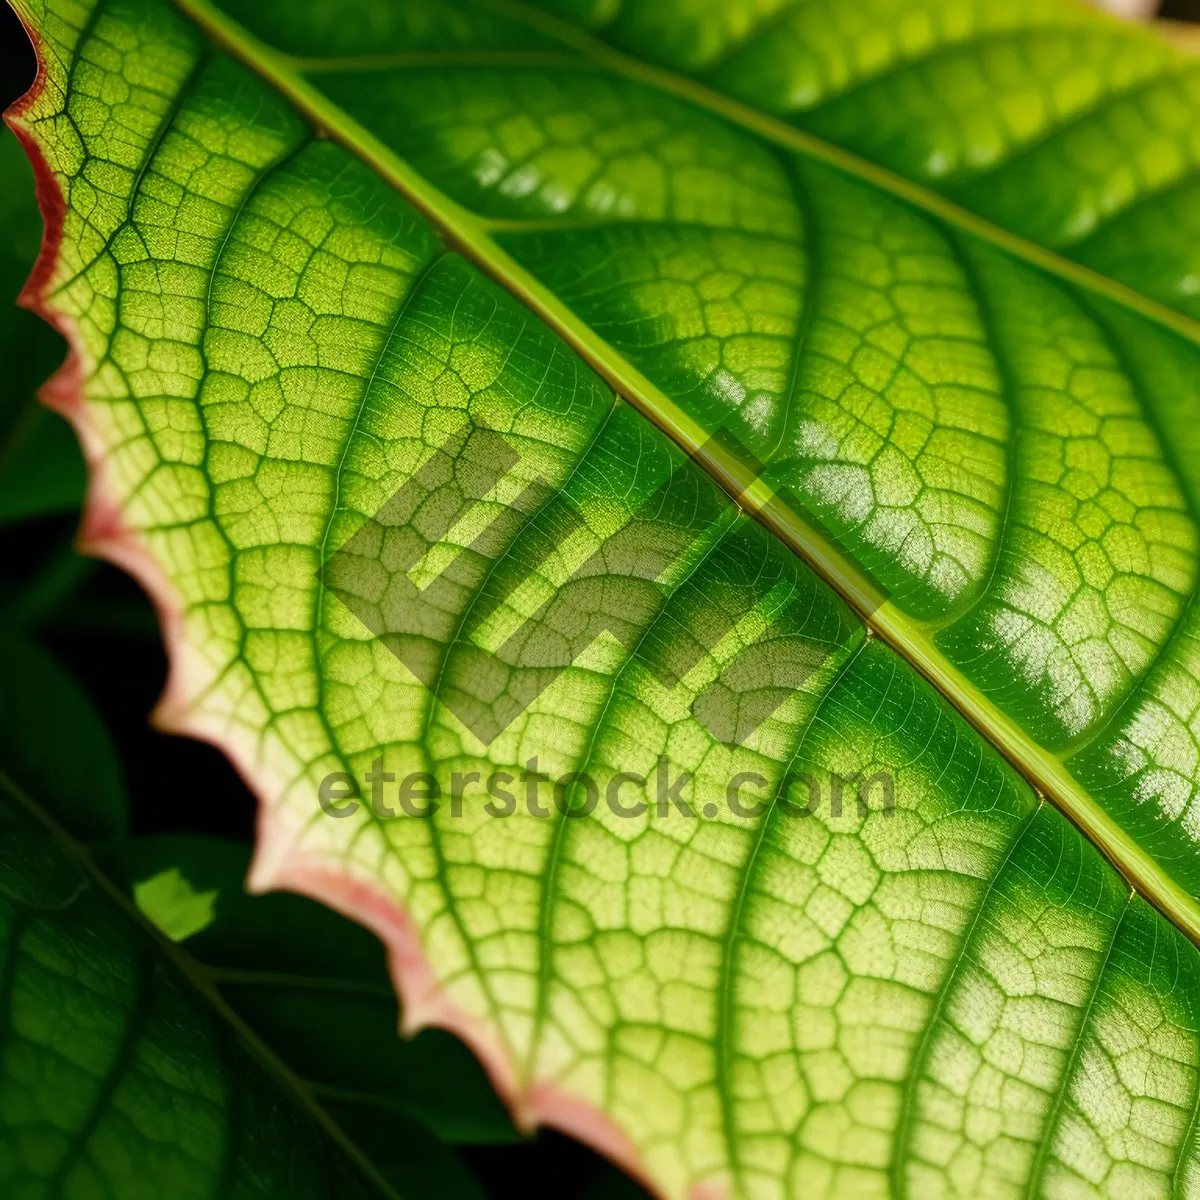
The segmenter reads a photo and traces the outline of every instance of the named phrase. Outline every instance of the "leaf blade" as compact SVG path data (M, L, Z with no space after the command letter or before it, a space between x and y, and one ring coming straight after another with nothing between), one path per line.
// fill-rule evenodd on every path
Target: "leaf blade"
M329 651L326 673L345 688L333 726L349 730L351 751L329 753L321 733L290 707L294 683L272 652L286 645L287 659L300 662L302 640L275 634L309 633L309 618L300 619L284 603L290 590L308 598L313 593L307 566L283 562L280 572L260 571L242 577L246 593L235 600L256 630L266 631L254 652L253 686L242 694L265 706L261 712L275 712L265 724L286 728L306 745L304 776L298 783L297 763L278 759L287 750L274 741L263 747L242 743L243 762L257 771L278 800L291 801L290 829L277 819L267 838L257 872L260 880L314 889L373 925L389 938L403 985L407 979L409 1011L458 1026L491 1055L491 1065L532 1115L544 1115L587 1133L634 1166L640 1163L667 1187L681 1195L691 1184L737 1183L756 1173L763 1187L787 1187L788 1176L776 1165L789 1155L807 1185L837 1189L882 1179L888 1170L887 1129L872 1128L871 1120L891 1112L898 1079L912 1062L914 1028L895 1028L895 1014L908 1014L908 1026L919 1026L923 1006L945 986L945 969L987 878L995 874L1005 841L1005 820L1028 813L1037 805L1028 788L956 722L956 718L878 644L858 650L864 634L758 527L735 521L719 533L716 546L742 566L764 564L785 577L794 600L800 643L832 644L839 668L808 679L809 688L788 688L797 707L779 717L749 752L749 761L776 776L793 757L808 763L829 786L841 770L878 765L899 776L903 830L882 823L891 818L871 812L829 814L829 821L785 830L781 847L771 846L771 889L756 897L751 916L763 926L760 937L732 935L747 954L757 941L775 939L770 949L779 973L831 988L823 955L836 940L837 953L853 959L852 1004L841 1005L834 996L817 1008L812 1020L845 1024L845 1046L822 1058L830 1047L792 1045L778 1060L779 1047L755 1043L753 1032L740 1027L732 1035L742 1054L736 1060L751 1089L733 1108L735 1129L721 1129L718 1099L708 1076L713 1048L720 1041L705 999L714 950L737 880L726 859L732 854L744 862L751 831L734 820L683 837L674 849L668 837L650 835L636 854L631 878L624 880L626 901L643 902L642 925L651 953L633 945L625 916L604 910L619 892L610 879L607 899L588 880L589 868L602 867L623 832L634 832L604 819L572 823L564 814L552 831L530 828L531 844L570 871L556 870L554 902L533 900L528 867L521 869L521 858L497 868L496 853L515 851L485 825L464 829L451 815L420 830L364 826L372 840L364 857L353 861L321 854L310 817L313 792L325 767L350 766L363 775L377 747L372 727L389 729L389 747L395 743L397 715L402 716L400 742L422 754L432 748L443 774L453 765L494 762L464 737L462 722L442 710L427 722L428 701L402 698L404 683L390 676L388 660L370 665L365 676L361 664L364 638L335 609L320 632ZM687 753L715 761L725 753L698 730L704 723L694 706L712 679L688 683L691 717L674 710L680 698L641 662L629 667L611 645L569 677L572 690L549 693L532 717L548 721L547 731L529 734L530 744L545 747L546 761L555 767L599 761L608 771L619 758L628 761L631 749L619 740L623 730L620 719L637 712L636 726L654 729L651 716L666 727L679 727ZM615 512L624 520L635 503L629 498L655 495L655 486L678 454L626 416L608 417L599 442L574 447L591 470L568 472L578 488L571 499L586 510L589 499L594 504L591 536L605 544L616 537L612 525L604 523ZM873 893L885 884L888 903L905 899L924 870L943 891L941 906L955 915L949 929L922 923L920 939L928 940L937 953L897 942L893 959L886 959L880 981L874 930L901 920L902 905L885 918ZM564 1006L574 1003L572 993L593 988L590 998L599 1042L612 1029L618 1082L610 1094L588 1063L571 1063ZM674 652L664 629L686 628L697 613L703 613L703 597L687 593L674 576L663 602L670 619L658 622L656 601L636 623L646 631L660 625L648 648ZM764 1082L767 1063L779 1062L812 1082L791 1088L792 1126L783 1121L777 1129L762 1128L770 1090ZM749 694L760 680L753 678L754 624L739 625L746 613L733 598L721 600L738 631L720 653L729 654L748 678L726 686L734 695ZM537 612L536 595L514 600L520 590L498 586L498 603L472 622L471 637L503 634L503 625L486 625L509 602L517 617ZM638 988L654 1000L653 1021L627 1030L605 1007L632 980L627 1021L636 1026ZM550 974L540 973L560 985L551 999L533 989L536 998L532 1011L522 983L531 961L552 961ZM357 394L343 394L344 426L355 435L376 370L357 372L364 389ZM236 504L223 508L217 515L250 550L258 533ZM538 586L559 589L572 581L571 568L594 542L551 566ZM591 956L577 948L579 921L600 917L604 950ZM323 523L302 506L286 513L311 551ZM501 314L500 329L518 310L457 267L463 287L472 286ZM687 475L690 501L715 514L726 503L695 476ZM1074 1059L1049 1054L1052 1086L1060 1094L1073 1085ZM363 709L350 693L357 678L375 677L391 695L384 701L377 695ZM1092 1005L1068 1004L1067 1041L1094 1022ZM528 398L515 379L498 373L505 385L490 395L488 386L470 394L479 404L501 406L505 388ZM633 756L648 781L656 766L655 733L633 747ZM474 892L484 863L507 894L507 904ZM396 859L385 845L393 837L413 837L398 857L418 869L413 877L396 879ZM218 704L209 713L212 735L230 739L229 712ZM1066 1103L1043 1113L1038 1133L1046 1146ZM745 1163L712 1152L725 1139L746 1143ZM370 518L372 487L381 487L376 476L357 499L358 518ZM602 713L596 738L582 739L574 726L586 726L585 713ZM343 459L327 446L308 454L337 468L340 489ZM434 679L443 698L458 679L454 662ZM789 913L806 938L780 937L780 913ZM897 1039L894 1047L874 1046L867 1031L876 1025ZM1004 812L997 809L993 791L974 792L972 780L987 779L1004 799ZM419 960L416 929L436 950L436 960ZM716 561L707 544L684 578ZM711 766L705 794L718 795L722 767ZM394 907L397 894L405 893L420 926ZM439 331L451 352L435 359L440 368L455 352L464 353L444 329ZM752 607L767 606L778 601L751 586ZM1072 846L1075 835L1053 815L1045 818ZM1190 1081L1180 1087L1176 1107L1183 1111L1194 1090ZM1049 1151L1025 1159L1024 1168L1041 1172ZM934 853L942 837L954 848L948 865ZM727 663L713 650L708 668L719 677ZM258 340L281 345L286 329L271 330ZM394 396L384 415L394 418L408 401ZM528 1037L530 1012L540 1013L532 1024L554 1036ZM1183 1133L1171 1147L1181 1164L1187 1154ZM453 653L469 663L471 648L460 638ZM541 531L521 533L522 544L535 548ZM744 972L737 983L753 993L754 972ZM778 1016L765 1007L763 1025L777 1030ZM1088 970L1096 980L1105 973L1103 962L1093 960ZM333 350L360 353L364 347L349 340ZM500 748L501 761L517 762L515 747ZM390 760L398 768L414 761L407 751ZM1097 868L1110 891L1117 884L1115 875ZM406 459L400 478L418 472L415 461ZM453 548L475 550L465 531ZM282 597L270 597L272 579L284 584ZM687 1004L668 1003L658 993L684 996ZM310 466L302 440L294 460ZM452 1000L439 989L440 979L451 980ZM684 929L674 930L669 915L682 914ZM625 574L623 598L638 591ZM587 1105L598 1105L608 1115L599 1121ZM530 916L552 908L553 921ZM837 1080L860 1073L839 1092ZM936 745L943 759L930 758L927 746ZM1083 817L1103 821L1104 813L1084 812ZM456 407L454 392L444 404L446 412ZM241 449L252 449L250 425ZM296 848L308 837L308 858ZM308 293L308 304L320 300L319 290ZM678 512L670 514L677 527L685 528ZM911 860L904 830L913 835ZM1109 1167L1124 1154L1114 1147ZM254 345L246 344L246 360L253 360ZM276 628L299 619L301 628ZM642 1141L636 1148L622 1127ZM674 619L675 610L689 614L689 620ZM547 932L561 939L546 947ZM966 791L968 804L950 786ZM771 815L784 823L786 810ZM209 416L217 421L227 418L216 411ZM839 634L829 643L828 627ZM728 553L742 539L740 553ZM581 973L563 984L571 970ZM570 1009L577 1024L586 1020Z
M777 480L751 469L712 435L713 423L697 419L692 406L679 404L614 346L596 337L591 328L500 248L456 199L446 197L371 132L356 124L265 44L247 40L223 13L202 2L189 9L234 51L245 54L278 81L298 104L365 157L412 201L450 230L453 239L582 353L613 387L698 458L725 488L836 587L879 634L896 647L954 701L972 723L1015 762L1112 856L1131 879L1187 930L1200 930L1200 908L1160 864L1178 859L1188 839L1176 820L1157 862L1109 813L1098 811L1051 743L1048 748L1002 700L998 703L962 666L977 655L982 632L948 662L944 639L913 619L910 608L889 596L846 539L830 535L811 491L799 505L778 489ZM1100 279L1091 279L1064 260L960 210L950 211L936 198L914 195L906 182L879 175L875 167L788 128L769 135L917 203L957 226L1074 282L1119 297L1122 304L1186 333L1189 326ZM691 89L618 54L615 69L692 98ZM609 52L552 22L547 29L605 62ZM757 113L735 114L741 123L757 127ZM1020 671L1021 661L1011 654L1002 671ZM1139 828L1137 814L1125 808L1121 818ZM406 138L412 139L411 122L404 126Z

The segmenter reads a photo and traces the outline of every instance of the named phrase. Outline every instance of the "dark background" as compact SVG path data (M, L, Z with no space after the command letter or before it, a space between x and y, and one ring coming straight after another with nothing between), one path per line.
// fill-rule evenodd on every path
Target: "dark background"
M0 526L0 560L6 564L0 583L0 608L21 596L38 637L82 682L111 731L126 772L133 834L196 833L252 841L254 829L255 801L220 752L198 742L159 734L145 720L163 687L166 665L153 611L135 583L115 567L69 553L78 518L71 514ZM609 1164L571 1140L546 1130L526 1145L461 1147L462 1156L492 1197L551 1195L561 1200L601 1195L637 1197L638 1188L619 1186ZM32 49L7 4L0 0L0 109L25 92L36 70ZM1200 0L1164 0L1163 16L1200 22Z

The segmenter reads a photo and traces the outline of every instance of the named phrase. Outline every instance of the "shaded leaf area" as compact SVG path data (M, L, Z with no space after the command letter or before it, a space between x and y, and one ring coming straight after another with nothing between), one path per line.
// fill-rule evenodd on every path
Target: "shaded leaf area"
M130 846L129 873L140 908L167 933L174 931L192 956L210 968L209 976L225 997L332 1107L346 1113L345 1127L359 1129L367 1111L406 1113L433 1127L443 1139L461 1144L515 1141L511 1122L464 1045L441 1031L428 1031L411 1043L398 1039L396 1003L378 939L328 910L296 895L249 896L242 890L250 859L248 847L215 839L179 836L138 839Z
M31 796L38 796L56 820L69 828L80 841L101 850L115 847L126 833L128 802L122 768L104 725L78 683L54 659L36 645L6 630L0 637L0 676L5 686L0 691L0 757L6 777Z
M379 1194L282 1090L157 948L153 940L96 882L64 846L16 800L10 777L4 774L0 818L0 941L3 959L4 1066L1 1076L0 1175L6 1196L165 1195L184 1197L365 1197Z
M172 8L142 0L37 9L46 79L17 120L35 136L66 197L63 249L44 302L73 322L88 353L82 426L107 449L101 483L129 527L109 548L146 554L161 572L177 670L164 719L221 743L264 795L255 884L304 890L375 927L400 963L407 1021L455 1021L523 1114L573 1128L675 1197L701 1187L764 1195L1168 1194L1191 1186L1198 1154L1197 950L1130 890L1099 854L818 580L518 303L445 247L417 213L343 147L315 136L277 91L217 50ZM553 125L568 147L538 169L565 162L604 94L635 107L631 131L606 118L604 137L644 148L605 185L633 198L657 152L698 171L712 194L676 189L700 235L767 219L779 289L751 289L746 318L779 311L775 382L729 426L757 454L794 418L791 402L773 427L771 387L802 368L781 355L793 300L849 286L845 320L901 303L934 381L897 365L902 326L850 344L830 317L826 344L877 386L854 395L867 404L917 395L929 436L937 494L922 519L970 549L905 565L912 605L947 614L974 588L980 604L955 614L946 645L977 646L981 610L1009 629L1031 607L1062 642L1082 631L1087 654L1045 653L1056 674L1015 688L1003 643L980 673L1050 742L1067 744L1117 709L1180 624L1194 576L1190 507L1147 412L1186 401L1192 349L1156 327L1039 273L815 162L779 159L713 117L607 79L588 69L563 86L575 107ZM510 52L511 18L419 5L375 10L311 7L327 55L369 35L374 52ZM1095 573L1048 615L1023 590L1026 563ZM416 162L448 188L491 185L462 167L464 140ZM720 308L753 256L736 238L710 296ZM407 83L381 78L356 90L400 113ZM518 460L496 479L478 445L498 433ZM649 574L628 530L672 548ZM837 439L837 413L819 406L803 437ZM895 527L855 550L886 565ZM492 105L487 63L462 104ZM948 435L927 415L936 400L959 421ZM1007 501L1009 441L1025 456ZM277 26L293 41L313 32L300 16ZM825 233L805 221L798 197L824 214ZM558 94L536 75L513 94ZM459 78L448 62L424 92ZM436 129L456 127L448 93ZM501 202L533 203L514 183Z
M999 4L927 0L916 6L893 1L866 5L840 0L818 6L779 0L698 6L681 1L652 5L541 0L535 6L593 32L614 47L702 82L716 92L838 144L934 190L1009 229L1052 248L1186 312L1199 316L1196 255L1198 167L1195 114L1200 103L1200 66L1172 52L1156 36L1083 11L1081 6L1014 0Z

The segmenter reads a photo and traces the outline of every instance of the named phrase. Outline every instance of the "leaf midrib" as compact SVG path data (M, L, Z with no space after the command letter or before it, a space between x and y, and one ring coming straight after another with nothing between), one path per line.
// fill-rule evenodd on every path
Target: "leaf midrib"
M487 223L444 194L301 75L296 59L267 45L207 0L173 0L174 5L207 35L286 96L321 133L340 143L396 189L435 226L448 246L478 266L543 321L624 398L701 465L741 508L765 526L851 606L865 626L929 681L971 725L1074 824L1132 886L1200 947L1200 901L1185 891L1074 780L1059 757L1045 750L939 653L927 628L898 609L830 539L782 502L773 489L713 439L710 433L596 333L493 240ZM481 0L573 46L593 62L709 110L781 146L836 167L1046 271L1138 313L1200 345L1200 322L970 213L932 191L784 123L676 75L642 63L516 0Z

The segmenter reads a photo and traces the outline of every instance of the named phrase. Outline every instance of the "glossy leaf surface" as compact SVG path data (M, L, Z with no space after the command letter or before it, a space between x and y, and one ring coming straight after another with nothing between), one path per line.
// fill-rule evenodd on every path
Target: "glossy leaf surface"
M1185 917L1198 880L1190 816L1196 769L1190 623L1196 572L1196 355L1186 303L1169 313L1011 236L1014 231L1074 252L1072 214L1103 209L1082 166L1019 186L1035 154L1070 159L1073 122L1109 177L1186 180L1190 70L1157 45L1072 6L1020 5L641 6L566 13L611 43L713 82L771 121L714 102L517 7L256 5L239 14L281 57L203 5L121 0L81 5L21 6L41 43L42 85L16 115L65 200L34 294L73 334L80 373L60 391L101 468L87 532L156 590L176 657L161 719L225 745L264 797L255 884L306 891L363 920L385 938L410 1027L440 1023L468 1037L521 1121L547 1120L587 1138L671 1195L1171 1194L1194 1186L1198 952L909 665L910 656L1030 771L1063 782L1059 798ZM698 457L728 484L731 436L780 498L757 524L666 433L694 445L723 429L725 449ZM1094 133L1140 86L1174 171ZM1005 231L773 125L782 116L972 205ZM873 586L889 649L788 548L805 549L858 604ZM528 304L456 256L393 183Z

